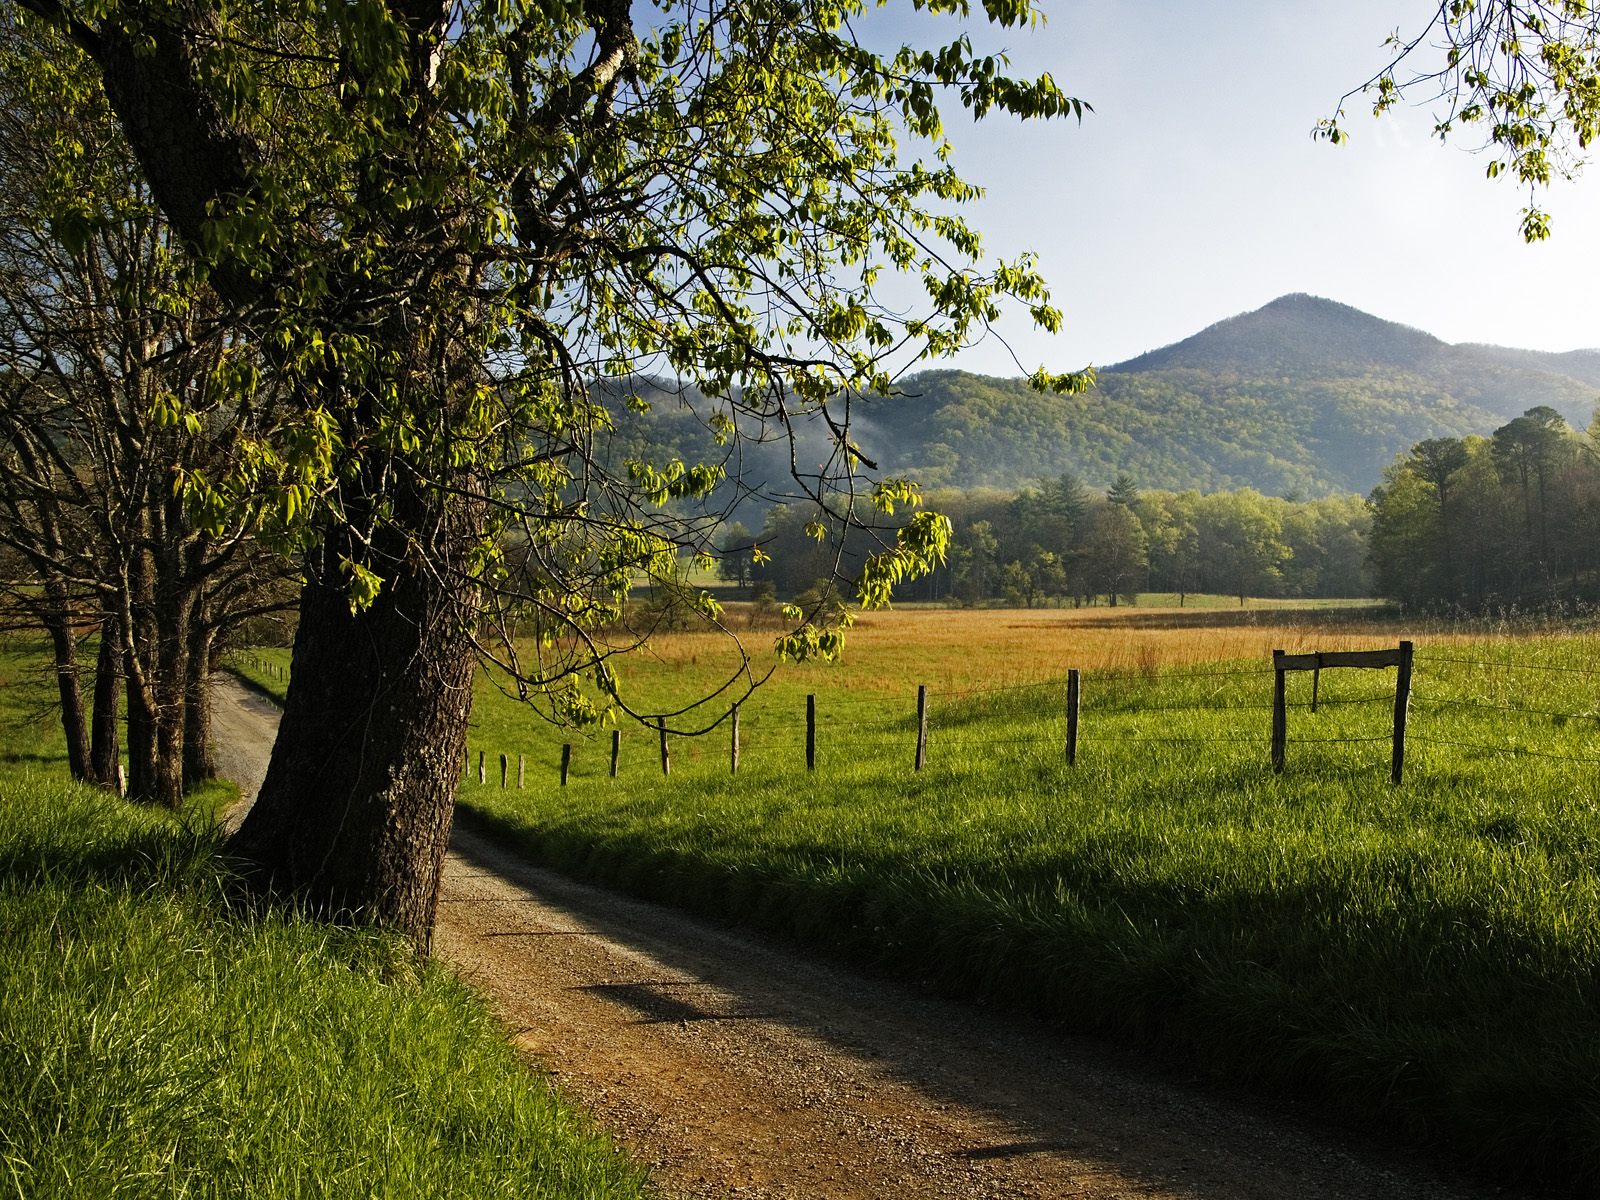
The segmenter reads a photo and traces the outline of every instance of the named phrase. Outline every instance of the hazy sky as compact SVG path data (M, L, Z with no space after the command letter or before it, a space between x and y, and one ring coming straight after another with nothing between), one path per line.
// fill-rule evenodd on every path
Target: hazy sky
M1336 148L1308 136L1315 122L1386 62L1382 41L1394 28L1417 31L1435 6L1427 0L1041 0L1049 19L1043 31L971 31L980 50L1009 50L1017 73L1049 70L1066 91L1095 106L1082 122L970 122L961 111L946 115L964 174L989 190L975 218L995 253L1036 250L1067 324L1052 338L1015 319L1001 327L1024 368L1105 365L1185 337L1207 325L1290 292L1309 291L1445 338L1559 351L1600 345L1600 162L1579 183L1553 188L1543 199L1554 216L1554 238L1530 247L1518 235L1518 215L1528 195L1514 183L1484 179L1485 158L1432 138L1431 107L1375 118L1359 96L1347 105L1348 144ZM991 374L1018 373L1007 348L992 340L963 354L958 365Z

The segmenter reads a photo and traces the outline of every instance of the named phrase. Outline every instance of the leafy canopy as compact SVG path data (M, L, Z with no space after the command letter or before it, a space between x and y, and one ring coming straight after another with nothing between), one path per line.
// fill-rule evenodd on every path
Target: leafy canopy
M795 488L830 531L861 524L917 497L906 485L861 483L869 455L852 440L853 400L889 391L900 369L961 348L1013 306L1052 331L1061 321L1031 257L991 262L961 211L979 192L955 171L940 105L1031 119L1083 114L1051 77L1013 78L1003 57L974 48L965 0L918 0L901 16L926 32L955 21L954 37L877 52L856 35L871 6L861 0L557 0L443 4L417 0L252 0L228 7L161 0L19 0L87 52L147 171L155 196L190 250L192 269L232 305L241 335L221 369L235 397L273 383L280 399L243 429L228 464L179 479L197 511L220 523L243 510L268 511L283 544L306 549L335 537L353 608L371 603L398 569L458 572L503 614L531 614L558 662L514 670L522 681L549 689L587 661L604 692L616 690L597 631L615 622L636 579L672 576L681 550L708 551L720 516L695 505L738 469L739 442L825 430L824 460L814 465L791 452ZM596 450L646 400L611 409L590 396L592 381L669 375L720 401L721 462L612 462ZM379 554L382 528L411 529L390 497L400 485L438 495L476 495L492 515L466 561L415 539L402 556ZM919 513L868 559L858 598L886 604L892 585L943 560L949 522ZM93 172L92 156L63 145L59 221L96 220L72 205L73 179ZM1027 0L986 0L981 16L1000 27L1024 30L1043 19ZM786 653L830 652L836 642L805 624L781 644ZM173 89L161 137L138 133L139 114ZM1039 370L1035 386L1071 392L1087 378ZM187 424L191 398L172 397L165 419ZM909 284L923 300L911 310L900 301Z

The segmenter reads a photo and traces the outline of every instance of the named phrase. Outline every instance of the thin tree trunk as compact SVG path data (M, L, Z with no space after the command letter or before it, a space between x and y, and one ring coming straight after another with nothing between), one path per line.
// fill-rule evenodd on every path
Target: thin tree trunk
M129 798L142 803L155 802L158 797L157 700L152 679L156 655L155 643L157 639L153 617L153 568L147 552L136 547L129 556L124 613L124 672L126 685L128 772L127 791Z
M52 585L49 610L45 622L51 642L63 730L67 745L69 770L73 779L89 782L92 778L89 743L71 610L64 593Z
M216 771L211 742L211 708L209 687L214 631L200 621L196 620L191 623L187 669L187 691L184 710L185 724L183 742L183 786L186 791L216 776Z
M465 739L475 659L469 638L477 596L463 578L465 552L476 540L481 517L474 505L403 494L390 496L398 523L431 547L427 566L410 569L403 539L387 528L374 543L392 566L375 602L353 615L336 545L326 544L312 556L302 597L291 679L276 745L261 792L229 848L254 869L255 883L279 895L289 895L336 919L385 925L409 933L424 954L429 946Z
M101 636L96 669L91 722L91 744L90 755L93 777L101 786L116 789L121 755L119 724L119 704L121 695L123 643L120 625L114 617L108 616L102 620Z

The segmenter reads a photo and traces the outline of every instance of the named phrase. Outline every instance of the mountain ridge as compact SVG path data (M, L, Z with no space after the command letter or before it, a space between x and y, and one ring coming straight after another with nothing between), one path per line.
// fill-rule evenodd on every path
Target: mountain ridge
M1080 398L1039 397L1023 382L945 370L923 372L904 381L905 398L871 405L893 448L883 465L936 486L1014 486L1067 470L1101 487L1126 472L1145 486L1213 490L1250 486L1271 494L1369 491L1395 456L1424 438L1488 433L1533 406L1549 405L1578 427L1587 426L1600 393L1600 350L1545 352L1472 343L1453 345L1429 333L1308 293L1288 293L1256 309L1218 321L1187 338L1099 370L1096 386Z
M1270 495L1368 493L1394 458L1425 438L1486 434L1535 405L1549 405L1578 427L1587 427L1600 393L1600 350L1543 352L1473 343L1455 344L1331 300L1294 292L1251 311L1220 320L1189 337L1105 368L1088 394L1066 397L1037 393L1023 379L990 377L950 368L924 371L903 381L896 396L863 399L852 408L854 438L885 474L915 478L927 487L1015 489L1069 472L1102 489L1125 473L1147 488L1214 491L1251 487ZM659 455L715 461L721 457L703 423L716 404L657 380L602 384L618 428L609 445L617 456ZM785 446L746 444L741 459L754 487L769 495L793 492ZM823 461L833 452L826 430L813 421L798 461ZM651 393L656 411L635 415L620 400L631 387Z

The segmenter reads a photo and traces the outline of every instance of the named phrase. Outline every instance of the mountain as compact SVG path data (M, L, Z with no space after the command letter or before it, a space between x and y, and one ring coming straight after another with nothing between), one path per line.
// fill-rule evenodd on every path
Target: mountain
M1229 372L1302 376L1359 373L1375 369L1408 370L1437 357L1448 345L1423 331L1375 317L1349 306L1304 294L1290 294L1277 299L1259 309L1225 319L1184 340L1103 370L1113 373L1131 373L1183 368Z
M1083 397L1038 396L1024 383L949 371L925 372L904 382L905 395L865 407L874 427L862 432L867 445L885 448L883 467L935 486L1015 486L1070 470L1097 487L1126 472L1146 487L1216 490L1250 486L1271 494L1369 491L1395 456L1427 437L1485 434L1536 404L1552 406L1577 427L1587 426L1600 395L1600 350L1555 354L1478 345L1454 346L1424 332L1327 300L1296 293L1215 324L1180 342L1100 370L1096 387Z
M929 487L1018 487L1070 471L1092 486L1105 487L1124 472L1147 488L1225 490L1248 486L1273 495L1368 492L1396 456L1424 438L1488 433L1533 406L1549 405L1578 427L1587 427L1600 394L1600 349L1550 353L1474 344L1457 345L1329 300L1296 293L1215 324L1186 339L1100 370L1096 387L1082 397L1041 396L1022 381L947 370L923 372L904 381L898 396L860 401L853 409L853 435L885 473L909 476ZM618 426L612 448L618 458L648 454L715 459L702 419L716 406L658 383L639 381L621 387L609 402ZM747 482L786 492L787 446L771 443L743 448ZM829 456L825 429L806 430L797 460L809 466ZM641 386L651 395L653 411L643 417L625 410L620 392Z

